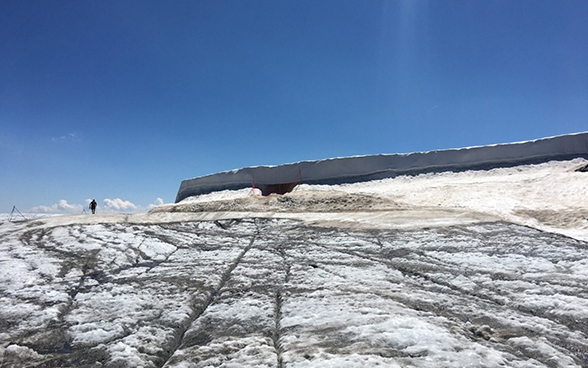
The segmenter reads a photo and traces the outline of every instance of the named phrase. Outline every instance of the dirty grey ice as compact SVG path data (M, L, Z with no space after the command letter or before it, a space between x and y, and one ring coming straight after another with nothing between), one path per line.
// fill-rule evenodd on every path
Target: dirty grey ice
M567 237L501 221L457 226L389 230L314 227L295 220L250 218L244 219L148 224L118 222L110 224L75 224L52 227L38 226L34 222L0 225L0 366L5 367L369 367L588 367L588 243Z

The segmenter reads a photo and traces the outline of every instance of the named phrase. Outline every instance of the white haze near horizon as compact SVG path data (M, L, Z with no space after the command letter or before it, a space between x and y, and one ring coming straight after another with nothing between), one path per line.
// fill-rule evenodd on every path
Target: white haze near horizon
M33 207L24 211L15 206L18 211L22 212L27 218L31 218L46 215L69 215L89 213L89 205L92 199L86 199L84 204L74 203L70 203L65 199L61 199L57 203L49 205L41 205ZM119 198L109 199L111 198L105 198L97 205L97 213L143 213L165 203L162 198L158 198L152 203L146 206L138 205L126 200ZM8 216L8 214L0 214L0 218Z

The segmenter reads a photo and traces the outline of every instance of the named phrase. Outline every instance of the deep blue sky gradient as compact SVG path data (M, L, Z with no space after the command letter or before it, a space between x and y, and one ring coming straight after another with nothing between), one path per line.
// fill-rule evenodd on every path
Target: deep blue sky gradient
M0 212L9 212L14 204L21 210L59 202L82 203L88 198L123 198L143 207L160 197L171 203L182 179L243 167L285 163L342 156L423 151L526 140L588 130L588 1L582 0L463 0L441 1L402 0L392 1L303 0L289 1L35 1L0 1Z

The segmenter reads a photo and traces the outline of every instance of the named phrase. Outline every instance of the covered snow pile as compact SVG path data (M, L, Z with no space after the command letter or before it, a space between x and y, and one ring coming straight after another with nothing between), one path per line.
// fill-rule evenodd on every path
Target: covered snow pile
M553 160L568 160L579 157L588 158L588 133L578 133L524 142L505 144L404 154L389 154L340 158L317 161L307 161L277 166L267 166L251 167L184 180L177 193L176 202L192 196L225 190L235 190L254 186L260 188L266 195L274 186L283 184L291 188L295 183L318 184L326 184L349 183L430 172L457 171L476 169L487 169L545 162Z
M380 227L395 224L398 219L404 218L407 226L419 217L428 217L426 213L441 217L452 213L451 217L499 219L549 231L557 232L588 241L588 173L578 170L586 166L587 160L579 158L567 161L554 161L533 165L526 165L488 170L477 170L410 175L353 184L329 185L300 185L292 193L263 197L250 189L227 191L188 198L176 204L160 206L153 212L216 212L223 211L254 212L279 213L281 218L300 219L317 223L334 221ZM370 220L361 221L362 217Z

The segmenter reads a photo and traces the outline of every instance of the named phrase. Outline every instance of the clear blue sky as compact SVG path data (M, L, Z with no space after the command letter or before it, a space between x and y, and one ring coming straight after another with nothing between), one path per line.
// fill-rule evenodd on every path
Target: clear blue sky
M84 205L87 198L95 198L102 207L104 199L120 199L144 208L159 198L172 203L183 179L241 167L285 163L342 156L423 151L526 140L588 130L588 0L462 0L440 1L400 0L182 1L24 1L0 1L0 212L10 212L14 204L23 212L37 206L53 206L61 201Z

